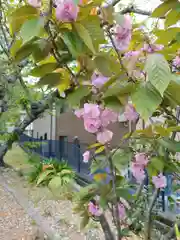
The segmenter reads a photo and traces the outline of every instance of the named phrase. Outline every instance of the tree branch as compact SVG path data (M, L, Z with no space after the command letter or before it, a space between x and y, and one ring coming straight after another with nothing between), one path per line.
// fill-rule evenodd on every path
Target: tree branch
M133 13L147 16L151 16L152 12L151 11L147 11L143 10L137 8L132 5L133 6L128 6L128 7L122 10L121 9L121 14Z
M147 214L147 222L145 232L145 240L151 240L151 229L152 221L151 217L152 211L157 199L158 195L160 191L161 190L157 189L156 190L153 195L152 200L149 207Z
M114 240L114 238L113 233L112 233L108 222L107 221L106 216L105 218L104 214L101 214L99 218L100 223L103 230L105 236L105 240Z
M116 222L115 223L117 230L118 240L121 240L122 239L121 232L121 227L120 222L119 211L118 204L119 206L119 201L118 197L116 193L116 175L114 169L115 171L113 164L112 159L109 153L108 148L107 146L106 149L106 153L107 161L109 162L110 168L111 173L112 181L113 192L115 196L115 216L114 214Z

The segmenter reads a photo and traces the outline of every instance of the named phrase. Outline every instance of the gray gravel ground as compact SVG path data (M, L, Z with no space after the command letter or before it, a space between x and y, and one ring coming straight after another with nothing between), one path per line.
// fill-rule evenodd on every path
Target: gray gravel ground
M49 224L53 230L61 235L61 240L90 240L103 239L103 235L98 225L91 223L88 228L81 233L79 229L80 219L78 216L73 214L71 201L65 200L55 200L51 198L51 194L48 193L48 189L39 188L35 187L33 188L28 185L23 179L23 177L19 177L13 170L9 169L10 170L5 170L1 173L8 184L14 189L18 188L18 189L22 194L24 196L34 203L35 208L45 219ZM0 185L0 240L35 240L37 235L39 234L37 227L34 221L31 219L17 202L15 198Z

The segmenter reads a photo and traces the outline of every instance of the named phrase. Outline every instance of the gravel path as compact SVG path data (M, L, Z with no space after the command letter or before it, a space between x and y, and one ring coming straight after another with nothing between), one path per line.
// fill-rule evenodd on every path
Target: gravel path
M13 196L9 193L0 185L0 240L33 240L38 233L37 227L33 225L32 219L28 216L22 208L16 201Z
M73 214L71 201L65 200L55 200L50 197L52 197L47 188L44 189L30 186L24 179L23 177L19 177L16 172L11 169L5 169L1 173L7 184L16 191L16 190L24 196L30 201L34 204L34 208L46 221L54 232L60 235L60 240L104 240L103 235L97 225L91 223L88 228L84 231L80 232L79 228L80 222L80 218L76 215ZM35 222L31 219L17 202L15 198L1 186L1 181L0 184L0 240L32 240L43 239L41 233L41 238L36 238L37 235L40 235L40 232L35 224Z
M54 197L47 187L41 188L30 186L24 177L20 177L14 170L10 169L5 169L0 171L0 240L45 240L44 234L42 234L35 223L35 221L31 219L21 206L17 202L13 195L9 193L7 189L2 187L3 185L2 181L4 180L9 187L15 192L18 192L19 195L32 205L31 209L35 209L34 210L41 218L42 222L44 221L52 231L60 236L57 240L104 240L104 235L100 228L99 224L91 221L85 230L80 232L79 225L80 227L80 218L77 214L73 214L73 207L71 202L67 200L55 200ZM138 240L139 238L134 237L130 240ZM20 204L22 201L19 201Z

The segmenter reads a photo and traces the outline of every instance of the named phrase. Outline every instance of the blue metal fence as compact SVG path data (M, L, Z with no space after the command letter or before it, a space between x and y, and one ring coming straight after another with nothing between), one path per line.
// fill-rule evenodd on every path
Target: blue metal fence
M19 143L24 149L27 143L35 143L35 147L30 149L39 155L44 158L54 158L61 162L63 160L67 161L70 166L78 173L83 177L88 180L89 180L89 175L90 171L89 170L90 165L89 163L85 163L84 164L82 155L85 150L86 150L87 146L87 145L83 144L79 144L75 142L68 142L64 141L62 147L62 142L59 140L41 140L22 134L19 139Z

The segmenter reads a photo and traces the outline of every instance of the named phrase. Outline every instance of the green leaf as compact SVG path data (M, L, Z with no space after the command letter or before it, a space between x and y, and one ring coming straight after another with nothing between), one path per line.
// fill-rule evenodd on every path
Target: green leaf
M56 190L62 186L62 182L61 179L62 181L61 177L57 176L54 176L49 183L48 186L51 190Z
M123 106L119 100L116 96L110 96L112 97L107 97L103 99L106 107L112 109L116 111L120 111L121 110Z
M93 44L97 52L98 50L99 52L99 44L102 44L106 42L105 39L103 30L100 26L99 21L99 17L97 16L88 16L88 18L82 21L83 26L87 29L93 41Z
M133 154L131 151L129 151L120 149L116 151L114 150L113 152L112 150L112 154L114 151L116 152L113 154L112 160L113 164L119 171L128 166L129 162L132 160Z
M81 86L79 87L72 92L73 93L68 94L67 99L67 101L71 104L69 105L75 106L79 105L81 100L85 97L90 94L91 91L90 88L89 88L85 86Z
M95 143L90 145L89 144L88 149L91 149L102 146L102 144L100 143Z
M98 170L99 169L103 169L107 167L107 163L103 160L105 160L105 156L103 155L97 155L96 157L96 161L92 161L92 163L90 167L91 173L92 174Z
M22 44L22 39L16 39L16 40L11 47L10 52L13 58L14 56L15 58L16 53L20 48Z
M48 40L44 39L39 39L35 42L34 46L33 57L36 62L39 62L43 60L47 57L48 57L49 54L51 50L51 46L52 47L50 42Z
M174 25L179 21L180 17L180 12L179 12L175 10L171 10L166 17L165 24L165 26L166 28L170 26Z
M41 77L47 74L48 73L50 73L56 69L58 65L56 64L58 63L45 63L47 64L40 65L34 68L30 71L29 75L36 77Z
M175 231L177 239L179 239L180 237L180 233L179 228L177 222L175 225Z
M103 152L105 150L105 146L100 146L102 147L97 148L95 152L95 154L97 154Z
M37 84L37 85L41 86L39 85L48 85L52 87L57 86L59 83L60 85L61 79L61 74L59 73L49 73L47 74L40 79Z
M166 60L163 55L154 53L156 54L149 54L147 58L145 66L145 70L147 74L147 77L148 79L151 83L161 95L162 97L164 93L164 92L167 88L171 80L171 74L168 62Z
M156 133L160 134L160 136L164 137L168 137L170 133L168 130L160 125L156 125L155 124L154 129L156 132Z
M97 68L104 76L111 77L113 73L119 72L120 67L119 66L119 65L113 57L109 56L106 54L102 54L100 55L99 55L94 58L94 62Z
M117 196L122 198L126 200L132 200L133 198L132 194L130 194L129 189L129 188L118 187L117 189L116 187L116 192Z
M81 38L89 49L95 54L96 51L95 51L91 37L88 31L82 24L78 23L74 23L75 28Z
M170 151L176 153L176 152L180 152L180 142L178 142L174 140L167 139L163 138L165 139L159 139L157 140L159 144L160 144L165 148L166 148Z
M17 50L15 54L14 59L16 62L20 62L28 57L33 53L35 45L34 46L34 42L31 41L21 46L21 48Z
M99 202L99 204L103 210L106 210L108 207L108 202L106 198L105 199L103 195L103 198L101 195Z
M43 181L47 180L49 175L53 173L54 173L54 169L49 169L51 170L47 170L41 173L38 178L37 183L37 185L41 184Z
M180 82L178 78L179 77L177 77L174 75L172 75L172 79L169 85L164 94L164 95L169 101L173 103L174 107L178 105L180 105L180 99L179 95L180 89Z
M134 83L125 81L119 81L119 78L116 83L112 85L107 90L104 94L104 97L115 96L120 96L125 94L129 94L133 92L135 90L136 86Z
M109 24L110 25L114 23L114 19L113 12L114 14L114 9L112 5L108 5L110 6L101 7L101 11L102 19L105 21L103 22L108 22Z
M176 6L177 2L176 0L169 0L165 1L156 8L151 15L151 17L158 17L156 18L164 17L167 12Z
M160 172L162 172L164 168L165 164L164 159L159 157L155 157L151 158L149 165L150 163L151 166L153 168Z
M33 18L26 21L24 23L21 28L20 34L23 40L23 42L26 42L30 40L34 37L39 35L44 26L44 19L41 17L37 17L39 18Z
M39 14L37 9L29 5L26 5L16 9L10 16L10 26L13 34L19 31L24 22L29 19L36 17L38 17Z
M149 177L156 176L158 175L159 171L150 164L149 163L147 167L148 175Z
M82 53L85 53L87 49L86 45L84 43L76 32L67 32L67 31L62 33L62 38L64 42L67 46L70 52L74 58L76 58L82 55Z
M89 222L90 217L89 216L86 210L83 214L82 219L80 224L80 228L81 230L85 228Z
M160 95L157 91L151 84L149 81L148 83L139 85L136 90L131 96L132 101L135 106L137 111L141 116L143 119L148 120L148 119L158 107L160 104L162 100L161 96Z
M119 149L116 151L117 150L113 150L112 153L115 151L115 152L112 157L112 160L113 164L119 171L123 169L121 168L127 167L129 163L132 159L133 155L131 151L127 151L126 149L126 151L122 149Z

